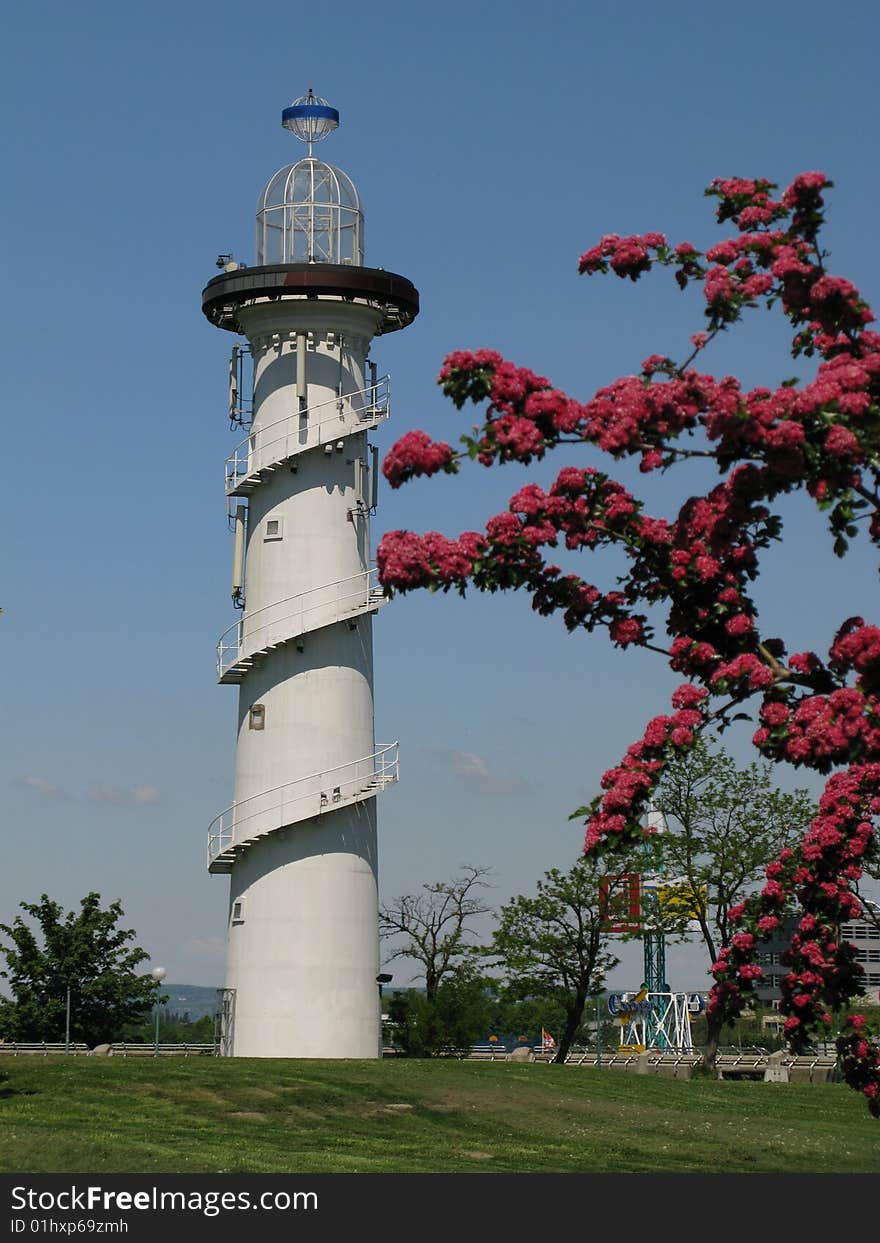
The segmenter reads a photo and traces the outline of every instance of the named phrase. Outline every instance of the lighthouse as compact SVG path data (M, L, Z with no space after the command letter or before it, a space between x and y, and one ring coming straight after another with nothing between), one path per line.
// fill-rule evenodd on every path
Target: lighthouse
M226 977L222 1008L221 1053L240 1057L373 1058L380 1054L378 914L377 797L398 779L398 744L375 741L372 624L385 599L371 563L370 518L377 504L378 451L371 438L390 416L390 381L369 357L373 338L407 327L419 312L418 292L407 278L364 264L364 217L358 192L347 174L314 156L314 147L338 127L338 112L310 91L282 111L282 125L308 148L304 157L273 174L258 197L254 266L220 256L221 272L203 289L202 308L210 323L234 335L229 370L229 414L237 440L225 463L227 517L232 533L232 602L238 615L217 643L218 681L239 687L233 803L208 828L208 870L230 876Z

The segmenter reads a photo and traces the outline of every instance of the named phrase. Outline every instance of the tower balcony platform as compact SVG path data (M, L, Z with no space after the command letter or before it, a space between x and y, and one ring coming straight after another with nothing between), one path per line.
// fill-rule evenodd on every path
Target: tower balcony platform
M305 634L342 621L353 622L358 616L374 613L388 601L378 581L376 566L352 576L327 584L251 612L247 612L223 633L217 644L217 679L222 684L236 684L271 651Z
M297 262L240 267L213 278L202 292L202 309L209 322L220 328L237 333L244 333L239 317L240 308L263 302L322 299L365 305L378 312L375 336L406 328L419 313L419 293L407 278L380 268L369 268L350 263Z
M294 457L310 449L326 445L358 432L371 430L390 417L390 376L386 375L369 386L352 394L331 398L301 411L296 411L268 425L255 428L237 446L225 463L225 484L227 496L247 496L270 474L283 467Z
M208 871L213 874L230 872L239 854L258 841L277 831L370 798L397 782L399 775L399 743L383 744L371 755L331 769L306 776L238 802L222 812L209 826L208 843Z

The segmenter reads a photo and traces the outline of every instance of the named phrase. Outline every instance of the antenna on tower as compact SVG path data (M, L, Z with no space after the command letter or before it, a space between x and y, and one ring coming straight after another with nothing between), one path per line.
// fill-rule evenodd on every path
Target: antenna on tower
M312 158L312 144L323 140L339 126L339 113L324 99L315 95L310 87L308 94L297 99L282 112L282 126L294 134L300 140L308 144L308 157Z

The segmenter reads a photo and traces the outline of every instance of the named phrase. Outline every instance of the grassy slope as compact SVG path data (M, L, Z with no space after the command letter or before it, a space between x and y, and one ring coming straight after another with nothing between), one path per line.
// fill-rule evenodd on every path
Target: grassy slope
M845 1087L724 1082L702 1079L682 1083L572 1067L427 1061L350 1062L229 1060L3 1059L0 1068L10 1076L0 1087L0 1172L659 1172L876 1172L880 1167L880 1123L871 1119L860 1099Z

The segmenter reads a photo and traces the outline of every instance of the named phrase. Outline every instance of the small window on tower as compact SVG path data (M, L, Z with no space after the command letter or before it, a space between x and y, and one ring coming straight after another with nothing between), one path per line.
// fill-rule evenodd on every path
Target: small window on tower
M264 539L265 541L274 540L279 540L283 538L283 517L278 517L268 518L266 521Z
M231 922L234 924L240 924L244 922L243 901L237 901L233 904L232 911Z
M249 714L249 728L255 730L263 730L265 725L265 706L260 703L256 703L251 706Z

